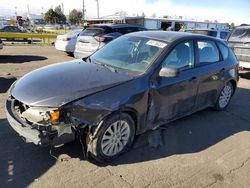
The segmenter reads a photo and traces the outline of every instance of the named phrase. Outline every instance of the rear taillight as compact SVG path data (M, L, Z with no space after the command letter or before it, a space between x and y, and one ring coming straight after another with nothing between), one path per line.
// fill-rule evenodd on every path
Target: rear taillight
M66 41L70 41L72 39L70 38L64 38L61 40Z
M101 36L95 36L94 38L99 42L103 42L107 39L105 37Z

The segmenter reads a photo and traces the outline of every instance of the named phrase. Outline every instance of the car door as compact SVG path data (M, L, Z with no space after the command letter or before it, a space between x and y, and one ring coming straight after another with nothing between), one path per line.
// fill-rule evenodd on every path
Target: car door
M224 61L223 63L223 59L217 46L215 42L211 40L197 40L196 43L197 49L196 47L198 58L198 60L195 66L198 73L199 82L198 95L197 94L196 108L204 108L208 106L212 106L216 103L218 93L222 87L223 81L223 76L226 70L226 65Z
M179 71L179 75L176 77L165 78L163 77L158 77L157 83L151 90L151 94L153 103L155 107L155 115L154 124L168 121L184 115L190 112L194 108L198 86L197 74L194 68L194 44L192 40L188 41L182 42L175 46L172 50L167 56L162 63L161 66L168 66L177 68Z

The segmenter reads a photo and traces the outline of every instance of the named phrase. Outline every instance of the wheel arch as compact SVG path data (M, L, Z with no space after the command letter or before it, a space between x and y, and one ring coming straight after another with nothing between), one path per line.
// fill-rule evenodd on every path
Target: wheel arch
M138 113L135 109L128 107L124 107L112 112L106 116L102 118L104 119L101 120L104 120L110 117L115 114L124 113L128 114L133 120L134 121L135 129L135 135L137 132L139 127L138 125L139 121L138 117L139 117Z
M235 92L237 87L237 83L234 79L231 79L227 81L230 82L232 84L233 88L233 95Z

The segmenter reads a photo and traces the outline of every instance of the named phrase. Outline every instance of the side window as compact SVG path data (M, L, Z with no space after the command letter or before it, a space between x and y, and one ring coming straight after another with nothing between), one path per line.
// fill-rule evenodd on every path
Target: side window
M217 31L209 31L209 36L217 37Z
M162 65L163 66L169 66L174 67L180 70L184 70L189 69L194 67L194 46L192 41L188 41L188 42L181 43L176 46L169 54L164 61Z
M223 60L227 59L229 53L228 48L224 45L220 43L218 43L219 48L223 57Z
M221 31L220 36L221 39L226 39L229 33L230 32Z
M126 34L126 30L125 29L127 28L115 28L114 31L117 32L121 33L122 34Z
M127 29L127 33L133 32L137 32L138 30L138 28L136 27L128 27Z
M138 28L136 27L125 27L121 28L118 28L117 27L116 32L121 32L119 33L125 34L138 31Z
M198 47L199 61L199 65L209 64L217 62L220 60L219 52L215 43L216 42L210 41L198 41L197 43Z

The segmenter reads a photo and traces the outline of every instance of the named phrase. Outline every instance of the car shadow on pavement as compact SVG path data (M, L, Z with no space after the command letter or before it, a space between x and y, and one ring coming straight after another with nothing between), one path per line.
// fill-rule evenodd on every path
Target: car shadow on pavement
M250 108L250 102L248 99L250 96L250 90L241 88L238 88L227 110L219 112L212 109L207 109L184 118L180 119L160 128L155 131L150 131L140 136L137 141L138 146L127 153L124 154L109 164L110 165L118 165L135 163L159 159L178 154L184 154L200 152L213 146L227 138L235 134L245 131L250 131L250 118L249 114ZM241 99L246 99L249 101L243 100L238 100Z
M0 119L0 182L0 187L28 187L33 181L37 181L39 177L47 171L54 165L58 162L66 160L70 158L79 158L83 161L81 148L80 143L74 142L67 144L62 147L56 149L55 151L53 150L52 154L58 157L63 154L67 154L69 156L65 158L60 158L56 161L50 154L50 147L40 147L33 144L25 143L18 135L9 125L6 119Z
M15 77L6 78L0 77L0 93L4 93L8 91L9 88L12 84L14 82L17 80Z
M22 63L34 61L40 61L45 60L48 58L43 56L29 55L0 55L0 63Z
M156 160L178 154L184 154L200 152L209 148L229 137L240 132L246 131L250 131L250 116L248 115L250 110L250 102L237 99L247 99L250 95L250 91L239 87L227 111L219 112L209 109L196 113L192 115L173 122L154 131L150 131L138 137L135 141L134 147L129 152L125 153L118 158L107 164L101 164L89 161L99 166L104 166L109 165L113 166L130 164ZM80 158L81 162L84 159L81 146L78 141L70 143L56 149L52 154L59 158L56 160L49 154L50 148L44 148L36 146L32 144L26 144L15 132L9 125L6 119L0 119L0 183L1 187L28 187L32 182L36 181L53 166L59 162L70 160L70 158ZM67 156L66 158L61 158L62 155Z
M247 72L243 71L245 72L240 72L240 74L239 74L241 78L248 79L249 81L250 77L250 70Z

